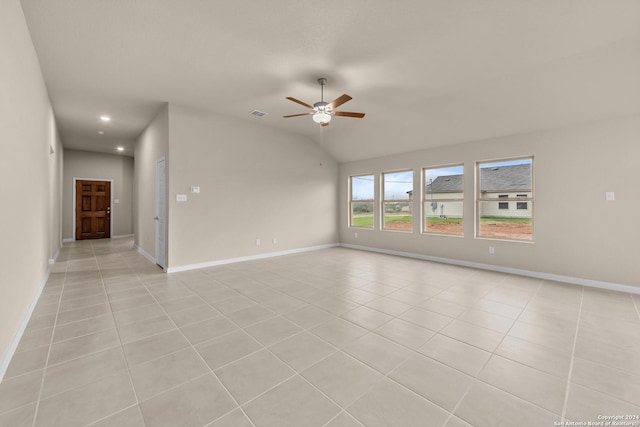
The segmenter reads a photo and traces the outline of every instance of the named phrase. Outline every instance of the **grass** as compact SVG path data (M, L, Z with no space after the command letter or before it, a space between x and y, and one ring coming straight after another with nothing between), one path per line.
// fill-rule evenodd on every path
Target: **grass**
M363 227L372 228L373 226L373 215L369 216L356 216L352 217L351 226L354 227Z
M386 217L385 215L385 224L396 223L412 223L413 218L409 215L397 216L391 216L387 215Z
M442 223L460 223L462 222L462 218L449 218L431 217L427 217L425 221L429 224Z

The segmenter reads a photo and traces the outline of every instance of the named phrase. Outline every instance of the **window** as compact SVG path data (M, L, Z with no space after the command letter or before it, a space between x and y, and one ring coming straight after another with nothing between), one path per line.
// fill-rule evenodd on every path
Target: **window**
M424 186L423 201L423 213L424 217L423 232L463 236L464 232L463 227L463 189L464 185L462 165L449 166L423 169Z
M477 163L478 176L477 223L477 237L532 241L533 235L533 158L526 158L488 162Z
M413 200L413 171L409 171L387 172L382 174L383 190L382 215L383 218L382 225L383 230L389 230L413 232L413 214L412 210Z
M374 175L361 175L350 177L350 227L373 228L374 212Z

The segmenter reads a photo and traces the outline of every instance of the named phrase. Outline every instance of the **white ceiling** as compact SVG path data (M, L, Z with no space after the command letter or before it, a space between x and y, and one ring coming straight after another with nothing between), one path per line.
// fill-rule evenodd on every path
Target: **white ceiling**
M126 154L133 155L133 142L166 101L200 108L231 117L305 135L319 142L341 162L497 136L534 131L640 112L640 0L408 0L399 2L376 0L273 0L269 1L241 0L21 0L25 15L39 59L65 147L112 153L116 145L126 145ZM326 129L314 124L310 117L283 119L282 115L306 112L303 107L285 99L288 95L312 104L321 98L316 78L326 76L325 101L346 93L354 98L338 110L367 112L365 119L336 117ZM247 114L256 108L270 114L258 119ZM107 113L113 122L103 125L98 118Z

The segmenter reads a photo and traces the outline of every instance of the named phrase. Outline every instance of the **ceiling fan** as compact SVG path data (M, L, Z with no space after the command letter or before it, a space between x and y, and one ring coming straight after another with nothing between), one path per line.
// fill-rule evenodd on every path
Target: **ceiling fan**
M327 82L327 78L320 78L317 80L321 87L321 101L317 102L312 106L304 102L292 97L285 98L308 108L312 111L305 113L282 116L285 118L297 117L311 115L314 121L322 126L328 126L333 115L337 116L357 118L363 118L366 113L351 112L335 111L336 108L352 99L352 97L346 94L344 94L329 103L324 101L323 96L323 90L324 86Z

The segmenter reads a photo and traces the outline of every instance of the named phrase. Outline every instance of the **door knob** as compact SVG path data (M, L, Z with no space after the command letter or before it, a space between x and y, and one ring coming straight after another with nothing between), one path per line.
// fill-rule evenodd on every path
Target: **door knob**
M154 220L159 220L159 218L160 217L156 216L155 215Z

